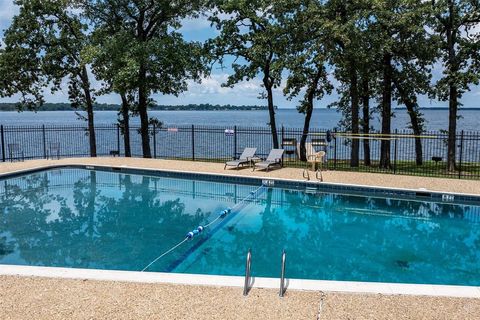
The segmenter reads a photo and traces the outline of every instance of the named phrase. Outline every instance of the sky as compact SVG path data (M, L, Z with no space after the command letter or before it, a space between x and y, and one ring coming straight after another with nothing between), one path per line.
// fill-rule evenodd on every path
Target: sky
M263 105L267 102L258 98L263 89L259 78L237 84L234 88L226 88L221 86L232 71L228 65L223 68L215 65L209 78L204 78L201 83L190 82L188 91L182 93L179 97L156 94L152 96L158 104L167 105L198 104L202 103L242 105ZM216 32L210 25L208 21L204 19L185 20L181 31L187 41L202 41L215 36ZM0 0L0 37L3 37L3 32L9 26L14 15L18 12L18 8L13 4L13 0ZM472 88L471 92L465 94L462 100L464 107L480 107L480 85ZM282 86L274 91L274 102L280 108L295 108L298 104L298 99L288 100L283 96ZM68 96L66 87L53 95L47 90L44 95L47 102L68 102ZM437 101L421 96L418 103L423 107L446 107L447 103ZM315 103L317 108L322 108L337 100L338 96L335 92ZM98 103L120 103L119 98L113 94L96 98ZM0 98L0 102L16 102L18 97ZM439 78L442 70L438 67L434 72L434 78ZM101 84L92 80L92 86L97 87Z

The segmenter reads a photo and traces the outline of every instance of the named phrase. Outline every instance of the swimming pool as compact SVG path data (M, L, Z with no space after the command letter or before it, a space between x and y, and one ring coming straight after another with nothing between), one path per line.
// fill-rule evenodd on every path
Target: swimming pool
M285 249L288 255L287 278L433 284L480 285L480 201L475 197L452 196L425 192L376 189L299 182L275 181L273 186L262 186L262 180L257 179L168 172L156 172L77 167L63 167L14 176L0 180L0 264L140 271L162 253L182 241L188 232L214 221L211 226L149 267L147 271L224 275L243 275L245 254L252 248L252 274L261 277L278 277L281 251ZM226 207L235 209L226 218L215 220Z

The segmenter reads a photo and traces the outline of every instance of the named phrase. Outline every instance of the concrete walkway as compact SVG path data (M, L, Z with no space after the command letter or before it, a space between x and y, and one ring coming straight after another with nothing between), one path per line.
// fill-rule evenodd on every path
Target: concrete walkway
M279 298L276 290L252 289L248 297L243 297L240 288L131 283L123 282L0 276L0 319L265 319L448 319L480 319L480 299L391 295L345 294L326 292L287 291L285 298ZM55 161L41 160L0 164L0 173L59 164L123 165L137 167L244 175L250 175L302 180L302 170L289 168L268 172L252 172L248 169L224 171L222 164L180 161L114 158L78 158ZM325 172L325 182L333 182L408 188L426 188L430 190L480 194L480 182L459 180L344 172Z

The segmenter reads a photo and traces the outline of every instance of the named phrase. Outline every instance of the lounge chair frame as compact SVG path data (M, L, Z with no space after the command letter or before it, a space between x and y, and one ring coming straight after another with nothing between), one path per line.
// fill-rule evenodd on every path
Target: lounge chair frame
M272 149L269 154L266 160L256 163L253 164L253 170L254 172L257 167L263 169L264 169L268 172L271 166L278 166L283 167L283 155L285 150L283 149Z
M228 161L225 163L224 170L226 170L227 166L235 167L237 170L242 166L247 165L251 165L252 161L252 160L255 156L256 150L258 149L254 148L250 148L246 147L238 159L232 160L233 161Z

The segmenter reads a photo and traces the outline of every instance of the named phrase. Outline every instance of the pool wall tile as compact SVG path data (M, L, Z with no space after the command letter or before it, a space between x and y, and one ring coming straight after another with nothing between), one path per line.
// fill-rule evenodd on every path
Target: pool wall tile
M149 169L118 167L97 166L83 165L60 165L47 168L37 168L20 172L9 173L1 175L1 179L6 179L42 171L63 168L74 168L90 170L120 172L126 174L133 174L144 175L192 180L199 180L223 183L230 183L246 185L259 186L266 180L274 181L274 188L305 190L311 191L314 189L320 193L328 193L355 194L365 196L370 196L394 198L423 200L447 203L464 203L480 205L480 196L458 194L426 190L391 189L387 188L336 184L312 181L300 181L277 179L273 178L249 177L203 173L197 173ZM454 201L444 201L443 196L446 194L454 196Z

